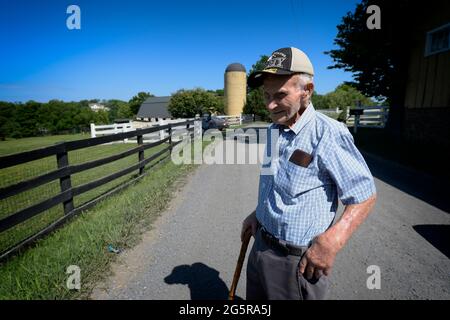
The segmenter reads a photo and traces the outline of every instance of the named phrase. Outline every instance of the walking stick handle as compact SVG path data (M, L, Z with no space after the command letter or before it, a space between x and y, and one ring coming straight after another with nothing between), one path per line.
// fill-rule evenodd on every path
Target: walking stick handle
M241 246L240 252L235 271L232 283L229 294L228 300L234 300L236 288L238 283L242 268L246 253L249 242L252 234L251 229L244 233L244 237L242 241Z

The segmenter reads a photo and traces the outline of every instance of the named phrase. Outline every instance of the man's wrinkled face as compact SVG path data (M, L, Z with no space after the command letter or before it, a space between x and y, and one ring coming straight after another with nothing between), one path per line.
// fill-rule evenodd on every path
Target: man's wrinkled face
M269 111L272 121L277 124L287 125L288 126L293 124L300 116L299 111L301 108L301 100L303 91L299 82L300 80L298 76L269 76L264 79L264 96L267 110Z

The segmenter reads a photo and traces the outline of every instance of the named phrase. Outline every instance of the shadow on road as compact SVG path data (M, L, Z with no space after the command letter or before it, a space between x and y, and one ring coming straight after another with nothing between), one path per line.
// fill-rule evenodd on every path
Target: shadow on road
M440 251L450 259L450 225L416 225L412 228L417 232L436 248Z
M172 270L171 274L164 278L165 283L170 284L183 284L189 287L192 300L227 300L228 298L229 289L225 283L219 276L219 272L216 270L202 263L195 263L191 265L181 265L176 267ZM237 296L236 295L235 300L241 300L243 299Z
M445 194L447 190L447 185L446 181L422 173L383 159L368 153L363 152L364 157L373 175L377 178L400 190L448 213L450 213L450 198Z

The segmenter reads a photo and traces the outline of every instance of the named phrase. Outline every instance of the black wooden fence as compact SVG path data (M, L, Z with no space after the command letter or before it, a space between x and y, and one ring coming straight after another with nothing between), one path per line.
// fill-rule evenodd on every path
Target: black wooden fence
M64 215L40 231L0 253L0 262L20 251L21 249L34 243L39 239L53 231L65 223L72 217L89 208L104 198L113 194L141 178L148 173L148 169L169 158L171 149L183 140L173 142L173 127L186 126L187 132L192 138L194 127L194 120L189 120L184 122L126 132L112 135L61 143L48 147L6 156L0 157L0 169L6 168L51 156L56 156L58 169L38 176L0 189L0 201L57 179L60 181L60 193L50 198L16 212L0 220L0 233L10 229L19 224L59 204L63 203ZM117 154L96 160L75 165L69 165L68 152L125 139L133 138L137 138L137 147ZM129 156L138 153L137 163L112 174L76 187L72 187L71 180L71 175L109 163ZM75 207L73 199L74 197L112 181L136 170L139 172L137 177L118 186L104 194ZM161 131L167 131L169 136L159 141L143 144L143 135ZM145 159L144 151L164 143L168 146ZM144 167L155 159L159 160L149 167Z

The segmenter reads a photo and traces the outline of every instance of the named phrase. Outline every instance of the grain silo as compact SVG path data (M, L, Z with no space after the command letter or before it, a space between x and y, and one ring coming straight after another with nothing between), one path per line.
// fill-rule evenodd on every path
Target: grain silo
M225 109L225 113L228 115L239 115L243 112L243 108L246 100L246 69L242 64L238 63L233 63L228 65L225 71L224 80Z

